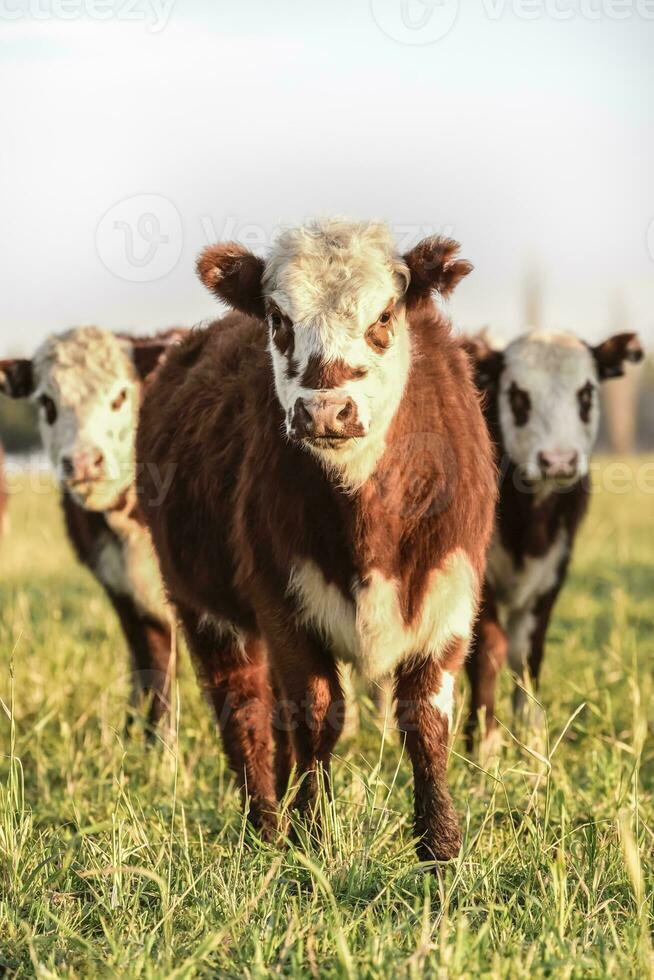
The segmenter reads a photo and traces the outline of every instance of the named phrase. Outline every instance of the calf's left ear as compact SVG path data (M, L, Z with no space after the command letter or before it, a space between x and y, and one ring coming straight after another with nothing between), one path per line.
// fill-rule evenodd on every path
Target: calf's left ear
M21 398L28 397L34 392L34 379L31 360L21 359L12 359L8 360L0 360L0 391L11 398Z
M406 294L407 304L429 296L432 291L436 291L444 298L448 297L462 278L469 274L474 267L471 263L458 257L460 247L459 243L451 239L438 236L433 236L425 239L403 256L404 260L410 271L410 280Z
M473 366L476 386L481 390L491 390L496 387L502 370L504 366L504 355L502 351L492 347L483 331L473 335L465 335L461 337L461 345L472 362Z
M644 355L640 342L636 333L621 333L612 336L598 345L590 348L595 360L600 380L623 376L624 368L626 361L635 363L641 361Z
M165 334L154 337L132 337L125 335L124 338L128 344L132 360L141 381L147 379L158 367L170 350L171 346L181 341L188 331L181 328L168 330Z
M236 242L213 245L205 249L197 259L197 272L204 285L217 296L234 309L260 319L265 319L265 307L263 295L262 281L264 266L264 261Z

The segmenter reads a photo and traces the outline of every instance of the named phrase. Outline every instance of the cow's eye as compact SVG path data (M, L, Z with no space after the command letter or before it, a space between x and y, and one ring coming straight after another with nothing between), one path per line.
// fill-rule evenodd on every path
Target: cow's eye
M391 345L393 336L392 317L392 310L387 309L381 314L376 322L369 327L366 333L366 341L372 349L381 352L387 350Z
M521 388L513 381L509 388L508 393L509 401L516 426L523 426L527 423L531 406L531 400L528 392Z
M116 412L125 402L128 396L128 392L126 388L123 388L114 399L111 403L111 409Z
M44 411L45 418L48 424L53 425L57 417L57 408L52 398L46 394L42 394L38 400L39 404Z
M275 346L280 353L292 357L294 350L294 335L293 326L290 320L278 310L274 309L269 312L270 323L272 328L272 339Z
M585 423L589 423L593 404L593 397L595 386L589 381L577 391L577 396L581 420Z

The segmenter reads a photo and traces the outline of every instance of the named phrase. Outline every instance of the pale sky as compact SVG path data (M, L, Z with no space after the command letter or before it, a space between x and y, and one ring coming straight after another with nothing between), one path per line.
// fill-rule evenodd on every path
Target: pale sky
M486 324L507 338L524 328L523 278L535 268L543 284L543 326L572 328L591 341L609 332L620 306L622 327L639 330L650 349L654 344L654 1L640 0L429 0L216 0L0 0L0 354L30 353L44 335L82 322L140 331L212 317L218 306L194 276L194 257L211 240L237 237L264 246L278 226L329 213L387 219L402 244L443 229L462 243L462 254L477 267L449 304L456 326L469 329Z

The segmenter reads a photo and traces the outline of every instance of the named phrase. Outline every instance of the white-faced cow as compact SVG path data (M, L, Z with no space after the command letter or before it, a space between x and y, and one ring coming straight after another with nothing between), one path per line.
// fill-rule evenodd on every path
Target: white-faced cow
M472 688L469 742L481 712L488 733L492 731L496 675L508 655L510 667L518 676L513 699L515 717L524 717L526 681L537 684L550 617L566 573L578 527L587 507L589 494L589 459L596 439L600 413L599 386L605 379L622 376L625 363L639 361L643 354L635 333L618 334L592 348L570 333L530 332L513 341L503 350L495 350L482 335L466 339L466 346L474 361L478 386L486 392L485 415L496 450L501 483L496 526L490 550L480 616L467 668Z
M275 796L286 788L291 761L302 779L294 801L301 811L314 811L317 769L327 767L343 721L338 661L350 662L369 679L393 671L400 724L415 775L415 822L420 854L428 859L453 857L460 847L460 833L444 777L455 675L464 661L475 616L496 498L496 480L489 441L467 359L432 299L432 290L446 297L471 267L458 258L456 242L428 238L402 258L383 224L327 220L283 232L265 262L235 243L208 247L197 263L202 282L238 311L193 334L170 355L145 397L137 440L139 464L146 470L173 468L176 476L163 503L145 506L163 575L216 710L229 760L250 800L250 818L266 834L275 833ZM290 745L278 740L276 788L271 756L273 728L290 730Z
M134 702L142 693L150 697L149 722L154 726L166 708L169 657L171 644L170 619L149 534L140 515L135 489L135 435L142 390L167 349L182 333L175 330L150 338L121 337L95 327L79 327L46 339L31 359L0 360L0 390L12 398L29 398L39 406L38 420L41 437L62 492L62 504L69 537L80 561L88 567L104 588L117 613L131 653Z

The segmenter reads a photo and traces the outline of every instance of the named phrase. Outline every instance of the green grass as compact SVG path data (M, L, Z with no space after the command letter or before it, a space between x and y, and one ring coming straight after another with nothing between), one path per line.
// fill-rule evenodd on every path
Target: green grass
M227 976L647 977L652 970L654 750L652 746L654 641L654 496L644 491L596 494L551 631L540 697L547 713L548 741L539 757L507 735L500 756L486 767L464 755L460 736L454 742L450 766L450 785L465 828L464 851L438 878L416 863L411 835L411 777L394 733L384 739L372 710L364 708L362 733L340 744L334 766L335 802L326 808L321 839L281 850L262 845L246 828L208 709L198 693L186 655L181 653L176 718L178 737L149 752L140 737L125 742L122 730L128 659L114 617L95 582L74 562L63 534L56 494L45 485L39 493L14 480L10 534L0 544L0 697L0 973L19 976ZM498 712L508 725L510 682L503 677Z

